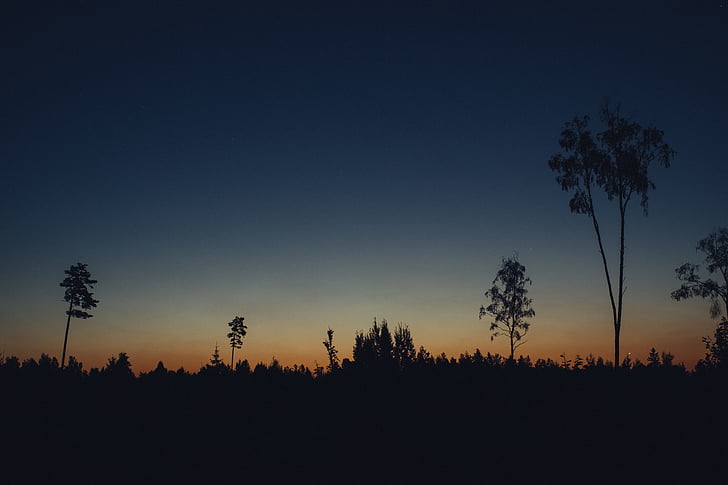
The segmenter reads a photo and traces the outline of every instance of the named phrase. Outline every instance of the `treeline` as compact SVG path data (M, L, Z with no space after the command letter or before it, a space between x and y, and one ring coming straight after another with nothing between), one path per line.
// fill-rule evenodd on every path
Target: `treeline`
M572 359L563 356L558 362L550 358L533 360L529 355L512 360L498 354L482 353L478 348L474 353L465 352L456 357L449 357L444 353L434 356L421 347L409 362L397 358L372 360L366 363L354 360L345 359L339 369L333 372L319 366L312 369L305 365L282 366L275 357L270 363L260 362L253 366L246 360L239 360L233 368L223 363L205 365L196 372L191 372L181 367L175 370L167 369L161 360L152 371L135 374L128 356L123 352L109 359L107 364L100 368L83 369L83 364L72 357L62 371L57 358L43 354L37 359L29 358L22 361L15 356L0 357L0 375L6 376L13 375L39 377L56 375L79 376L94 378L103 376L137 378L172 376L188 376L211 377L273 375L290 376L303 376L312 380L335 376L393 373L406 374L421 370L434 369L460 369L464 371L475 369L546 369L574 373L596 370L613 370L612 362L590 355L583 358L578 354ZM637 372L648 369L658 369L669 370L673 375L703 373L710 369L701 365L692 372L688 371L682 363L674 365L672 354L661 354L652 349L650 358L645 364L639 360L631 361L628 357L617 369L621 372Z
M511 359L496 353L483 353L477 348L474 353L464 352L457 357L444 354L433 355L423 346L415 347L410 328L399 323L392 332L386 320L379 322L375 320L367 332L359 331L355 334L352 358L339 359L332 328L327 330L327 339L323 342L329 361L326 366L316 364L313 369L303 364L284 367L275 357L268 363L259 362L252 366L247 359L238 361L232 366L223 362L217 346L208 363L193 373L181 367L175 370L167 369L161 360L152 371L134 374L129 356L123 352L111 357L103 367L86 370L81 362L71 355L65 368L61 368L58 359L42 353L39 359L29 358L22 361L16 356L0 357L0 376L47 377L61 375L95 378L104 377L142 379L176 376L204 378L285 377L312 381L323 379L367 375L409 375L445 369L450 373L471 373L475 372L540 370L571 374L585 374L617 371L618 374L659 372L670 376L725 374L728 352L728 323L719 324L713 339L706 339L706 357L700 360L693 371L688 371L682 363L676 364L672 354L651 349L645 362L627 357L615 368L613 362L591 355L561 355L559 361L548 358L533 359L527 355Z
M457 356L433 355L421 346L415 348L409 328L401 324L392 329L383 321L355 334L352 358L339 361L332 329L325 334L329 366L282 365L277 360L253 365L244 359L231 366L223 362L217 349L206 364L195 372L168 369L160 362L153 370L135 375L129 355L122 353L109 359L104 367L87 369L73 356L62 370L57 359L44 354L38 359L0 358L0 414L4 419L4 440L7 444L5 476L13 483L40 483L61 477L61 483L138 483L141 476L146 483L205 483L227 479L260 483L579 483L721 483L726 455L724 408L726 393L723 367L703 365L691 371L675 363L671 354L652 350L646 363L626 360L618 367L598 357L562 356L560 361L523 356L513 359L477 350Z

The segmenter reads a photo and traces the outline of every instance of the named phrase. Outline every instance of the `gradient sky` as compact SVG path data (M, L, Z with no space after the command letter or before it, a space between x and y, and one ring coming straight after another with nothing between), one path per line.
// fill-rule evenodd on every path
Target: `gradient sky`
M648 218L634 204L627 220L626 297L621 349L643 359L651 346L670 352L690 367L704 352L700 338L713 332L706 301L673 302L668 293L679 285L673 270L684 261L700 262L696 242L726 224L726 134L728 130L728 6L719 2L517 2L330 2L232 2L187 6L180 2L79 2L17 3L0 14L0 124L0 207L4 269L0 282L0 352L25 358L43 352L60 356L64 333L63 270L81 260L99 281L95 293L100 302L93 319L72 321L68 350L88 367L102 365L110 355L127 351L136 371L150 370L161 358L169 368L199 369L218 342L227 362L226 325L235 315L245 316L250 329L240 356L255 362L277 358L284 364L325 362L324 333L331 326L343 357L350 356L355 330L368 328L374 316L408 324L418 345L450 355L473 350L508 353L507 340L490 341L487 321L478 321L478 310L502 258L517 252L531 279L536 318L522 351L536 357L611 355L613 334L609 301L590 219L568 212L569 195L561 191L547 165L564 123L576 115L596 115L606 95L637 121L657 125L678 153L671 169L656 168ZM609 256L616 262L616 206L599 201Z

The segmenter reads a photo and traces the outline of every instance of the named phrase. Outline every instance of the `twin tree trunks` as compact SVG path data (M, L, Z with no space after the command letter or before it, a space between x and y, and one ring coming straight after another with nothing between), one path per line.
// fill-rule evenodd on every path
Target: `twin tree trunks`
M606 278L613 318L614 336L614 366L618 366L620 362L620 337L622 325L622 313L624 292L625 219L628 206L633 198L637 198L644 214L648 213L648 193L656 187L649 177L649 165L656 163L668 168L676 152L663 140L663 132L651 125L645 127L621 116L619 105L612 109L606 101L599 112L603 130L593 135L589 128L589 116L577 117L566 123L559 140L562 152L551 157L548 163L562 189L573 194L568 206L572 212L591 216L597 239ZM609 201L617 200L619 213L619 275L616 301L593 198L593 190L601 190Z

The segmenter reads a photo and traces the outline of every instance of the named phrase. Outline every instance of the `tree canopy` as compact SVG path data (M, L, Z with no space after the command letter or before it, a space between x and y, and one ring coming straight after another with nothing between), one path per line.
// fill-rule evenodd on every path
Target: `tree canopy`
M510 359L514 359L514 350L524 344L523 338L531 327L528 319L535 317L535 311L531 307L532 299L528 298L526 286L531 284L531 279L525 276L525 268L515 256L511 258L504 258L493 282L493 286L484 295L492 301L487 307L481 306L479 318L490 316L495 317L490 326L491 340L499 336L505 336L509 338L510 346Z
M671 293L671 297L677 301L694 297L707 298L711 300L710 313L712 318L726 317L728 309L728 228L720 228L697 243L696 251L704 253L705 268L710 276L715 275L718 279L710 277L704 278L700 276L700 266L692 263L685 263L675 270L678 280L683 281L682 285Z

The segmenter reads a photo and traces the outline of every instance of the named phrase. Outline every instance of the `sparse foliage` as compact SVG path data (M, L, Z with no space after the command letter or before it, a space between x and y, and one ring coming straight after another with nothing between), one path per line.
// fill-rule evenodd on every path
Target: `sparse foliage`
M66 288L64 296L64 300L69 303L69 309L66 311L67 319L61 363L61 368L64 368L68 336L70 325L70 318L76 318L86 319L94 316L86 311L97 306L98 300L93 298L93 293L89 291L98 281L91 278L91 274L87 269L87 264L82 263L78 263L63 272L68 276L59 285Z
M699 275L700 265L685 263L675 270L678 280L683 281L681 287L671 293L671 297L677 301L694 297L709 298L711 302L710 309L710 316L715 319L728 316L726 312L728 305L728 228L721 228L698 242L696 251L702 252L705 256L706 269L709 275L719 276L717 280L710 278L703 278Z
M219 347L216 343L215 348L215 349L210 359L210 365L214 367L218 367L222 365L223 363L219 351Z
M704 337L702 340L705 345L706 351L705 359L702 360L697 364L702 367L715 368L725 370L728 366L728 320L724 317L720 321L715 330L713 337Z
M329 360L329 372L334 372L339 371L340 367L338 355L338 351L335 347L333 341L333 337L334 331L329 327L327 330L327 339L323 343L324 347L326 348Z
M671 297L677 301L694 297L707 298L711 300L710 315L713 319L721 318L712 337L703 337L703 341L707 351L705 360L701 361L701 366L716 367L722 367L728 365L728 228L720 228L697 243L696 251L702 252L705 256L704 261L709 275L717 275L717 280L710 277L703 278L699 275L700 265L685 263L676 269L677 278L684 283L671 293Z
M514 351L524 343L523 339L530 327L529 319L535 317L535 312L531 307L532 299L528 298L526 284L531 284L531 279L525 276L525 268L515 256L511 258L504 258L491 288L485 292L485 296L491 300L490 305L480 307L479 319L489 315L495 318L490 324L491 342L495 337L502 336L508 337L510 342L510 359L514 359Z
M234 352L236 348L242 349L243 339L247 334L247 327L244 323L244 317L236 316L228 325L231 330L226 336L230 339L231 353L231 361L230 366L233 367L234 363Z
M614 347L615 363L619 363L619 349L624 293L625 220L628 206L636 198L647 216L649 191L655 189L655 185L649 177L649 168L654 162L668 168L675 152L663 139L663 132L650 124L646 127L621 116L619 106L612 110L607 102L602 106L600 119L606 128L594 136L589 128L589 116L577 117L566 123L559 140L562 152L549 158L549 167L557 174L556 179L562 189L573 194L569 202L570 211L591 217L596 235L606 279L612 312L615 336ZM594 193L601 190L610 201L616 200L618 204L619 226L619 270L617 284L616 299L594 201Z

